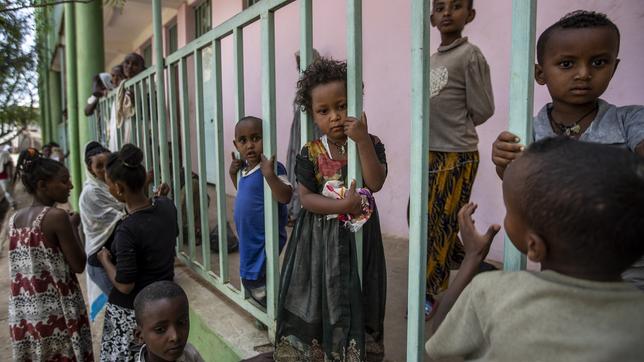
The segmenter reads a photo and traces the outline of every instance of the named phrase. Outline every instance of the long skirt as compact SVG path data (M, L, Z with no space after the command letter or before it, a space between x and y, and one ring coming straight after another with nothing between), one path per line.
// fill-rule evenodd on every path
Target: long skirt
M463 246L458 237L459 230L457 216L460 209L469 201L479 162L479 151L458 153L454 152L438 152L430 151L429 158L428 218L427 235L427 252L426 291L427 295L434 296L448 287L449 274L451 269L457 269L465 256Z
M100 361L134 361L140 348L134 337L134 333L136 326L135 314L133 309L125 308L108 302L106 308L103 332L101 342Z

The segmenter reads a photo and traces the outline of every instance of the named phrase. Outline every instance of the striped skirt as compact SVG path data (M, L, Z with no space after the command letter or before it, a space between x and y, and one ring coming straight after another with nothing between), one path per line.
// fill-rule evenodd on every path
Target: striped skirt
M464 257L464 249L458 237L459 231L457 217L460 208L469 201L479 162L479 151L461 153L453 152L438 152L430 151L429 158L429 168L427 246L428 255L427 262L426 280L427 294L433 296L447 288L450 270L458 268Z

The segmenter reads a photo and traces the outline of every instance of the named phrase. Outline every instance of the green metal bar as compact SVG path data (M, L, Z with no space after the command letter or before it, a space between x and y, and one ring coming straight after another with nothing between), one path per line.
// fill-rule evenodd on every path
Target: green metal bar
M413 0L411 8L411 69L412 73L411 94L411 108L410 189L410 194L415 196L410 198L409 254L408 271L408 297L407 346L407 361L424 361L424 317L427 229L428 175L427 170L429 150L429 82L430 67L429 60L429 24L430 4L429 0Z
M313 43L313 31L312 0L300 0L300 71L304 71L311 62L312 61ZM300 116L300 134L301 140L299 145L303 146L311 139L313 134L312 130L313 130L311 119L308 113L304 111L301 111Z
M68 119L68 135L70 155L69 164L72 178L72 182L75 186L71 193L71 204L74 210L78 210L78 203L82 183L80 157L80 150L78 128L78 104L77 81L76 50L75 9L73 2L64 4L65 14L64 19L65 33L66 87Z
M49 73L49 112L50 116L49 135L50 140L53 141L59 142L58 137L58 125L62 119L61 98L61 84L60 73L50 70Z
M169 67L169 80L168 84L169 98L170 120L171 141L172 149L172 158L173 192L173 197L176 209L178 210L177 217L177 222L179 226L179 235L176 248L178 252L183 241L183 219L180 198L181 186L181 167L179 151L180 151L180 139L178 125L177 106L176 108L177 92L175 79L177 75L177 67L173 65L169 66Z
M216 177L217 209L217 221L219 236L219 273L221 279L224 283L229 281L228 254L227 239L228 241L227 228L227 222L225 182L226 174L225 166L224 141L224 129L223 108L222 65L221 42L217 40L213 42L212 72L215 81L214 98L214 105L215 151L215 160L217 167ZM237 115L239 118L240 112L239 104L243 113L243 76L242 74L241 93L241 98L239 92L239 74L237 74ZM237 46L241 38L238 36L235 40L235 52L238 57ZM236 72L240 71L239 63L236 62L237 66L235 70ZM241 61L241 58L237 58L236 61ZM243 63L241 70L243 73ZM236 32L237 35L241 34Z
M235 85L236 83L235 94L236 116L235 123L245 116L245 106L244 83L244 66L243 59L244 61L243 50L243 29L240 27L236 27L233 32L233 41L234 47L233 60L235 68Z
M348 116L360 119L363 110L362 99L362 0L348 0L347 37L347 87L348 109ZM362 176L360 160L356 143L349 139L348 142L348 167L347 188L352 180L356 179L356 187L362 187ZM358 273L362 281L362 271L363 260L362 229L355 234L356 250L358 264Z
M141 139L142 135L140 127L143 118L141 105L142 101L141 93L139 87L133 86L135 102L134 101L135 109L135 114L132 120L132 126L133 142L138 148L142 147L142 143Z
M512 37L511 60L509 126L509 131L515 134L526 144L532 141L533 94L534 90L533 80L534 72L534 56L536 13L537 0L513 0L512 7ZM504 270L521 270L526 268L526 258L512 243L506 233L504 240Z
M156 104L156 89L153 75L149 76L150 104L150 110L151 114L150 118L151 130L151 135L150 139L152 144L151 149L152 166L154 182L155 187L161 183L159 152L158 123L158 114Z
M188 247L190 259L195 259L195 228L192 179L192 167L190 127L189 101L188 86L188 77L186 60L182 58L179 63L180 106L181 110L181 118L182 136L181 143L183 151L184 184L186 215L188 223Z
M125 80L125 87L131 87L139 83L155 73L155 68L153 67L149 67L138 74L134 77L127 80Z
M143 98L141 105L143 112L142 112L144 117L140 125L142 132L142 149L144 153L144 157L145 165L146 170L150 170L151 162L150 137L149 124L150 120L149 107L149 101L150 97L149 90L150 88L148 83L147 85L147 79L144 79L140 84L142 91L141 93Z
M199 181L199 199L200 217L201 229L202 263L204 267L208 272L211 268L209 234L209 223L207 177L205 135L203 87L203 64L201 51L195 51L194 56L195 84L195 122L197 141L197 153Z
M170 182L169 158L167 140L167 126L165 100L165 78L163 58L163 32L161 10L161 0L153 0L153 14L154 36L154 50L156 58L155 64L156 82L156 96L158 127L158 138L160 157L161 180L164 182Z
M261 34L262 74L262 103L263 125L263 153L268 158L277 153L276 136L275 69L275 35L274 12L264 12L260 18ZM270 320L274 321L276 317L279 282L279 247L277 211L277 204L265 179L264 186L265 237L266 243L265 248L267 260L266 268L267 286L267 312ZM275 325L272 321L268 326L270 334L275 335Z

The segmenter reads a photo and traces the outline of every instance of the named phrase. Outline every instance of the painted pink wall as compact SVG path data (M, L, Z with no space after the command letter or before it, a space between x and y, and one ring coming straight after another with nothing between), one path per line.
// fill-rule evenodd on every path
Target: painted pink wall
M410 0L368 0L363 8L364 74L365 89L364 108L369 117L370 132L379 136L386 145L389 164L389 176L384 188L376 196L380 208L383 233L407 238L405 213L409 187L410 50ZM471 42L479 46L487 58L491 69L497 113L485 124L479 127L481 161L472 199L480 205L476 217L481 230L491 223L502 223L504 212L500 184L490 160L490 147L497 134L507 127L511 33L511 0L476 1L477 18L464 30ZM644 68L639 64L644 57L644 40L641 36L644 11L640 0L626 0L615 2L596 0L577 0L571 1L541 0L539 4L537 34L566 13L576 9L589 9L604 12L620 27L622 38L620 55L622 62L604 98L615 104L644 104L641 82L644 78ZM292 117L292 101L298 76L293 54L299 48L299 5L294 3L276 12L276 57L278 160L286 162L286 149ZM344 0L314 1L314 45L322 55L342 59L346 58L346 13ZM261 116L261 65L259 22L246 28L244 32L246 114ZM222 42L226 155L232 151L233 126L235 118L232 42L229 37ZM213 0L213 21L215 26L241 11L241 1ZM190 23L188 29L193 27L185 5L180 8L177 18L179 25L179 46L184 45L189 38L182 24ZM535 113L549 98L545 88L535 88ZM499 261L502 257L502 238L498 235L490 256ZM439 42L439 34L432 28L431 51L435 51ZM234 189L229 182L227 189L228 194L234 194Z

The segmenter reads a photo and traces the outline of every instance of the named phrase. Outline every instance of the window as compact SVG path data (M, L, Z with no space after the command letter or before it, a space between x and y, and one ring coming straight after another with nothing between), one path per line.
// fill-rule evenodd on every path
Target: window
M245 9L257 3L262 0L243 0L244 4L243 8Z
M178 48L178 42L177 23L175 22L167 27L167 51L168 55L174 53Z
M212 21L211 18L211 4L210 0L207 0L202 3L194 8L195 26L195 38L197 38L209 31L211 28Z
M152 65L152 46L151 42L148 42L143 48L142 52L145 63L146 68Z

